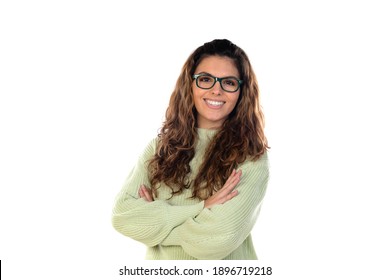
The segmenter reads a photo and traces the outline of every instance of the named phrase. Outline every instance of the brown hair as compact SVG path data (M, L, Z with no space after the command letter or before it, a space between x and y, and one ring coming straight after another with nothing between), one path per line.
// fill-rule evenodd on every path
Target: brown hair
M221 40L217 39L206 43L198 48L189 56L182 69L171 97L166 113L166 119L158 136L158 144L156 153L149 163L149 174L153 193L157 196L158 185L162 182L171 188L173 195L181 193L184 188L189 188L193 182L193 198L206 199L223 186L230 174L237 166L248 158L255 161L269 148L264 132L264 116L259 103L259 90L257 80L246 53L240 48L226 39ZM191 89L193 81L192 75L203 58L214 55L228 57L234 60L240 75L240 79L244 81L241 86L239 98L235 107L212 140L207 149L204 160L194 181L190 182L187 175L191 172L189 163L195 154L195 146L197 137L196 122L196 112Z

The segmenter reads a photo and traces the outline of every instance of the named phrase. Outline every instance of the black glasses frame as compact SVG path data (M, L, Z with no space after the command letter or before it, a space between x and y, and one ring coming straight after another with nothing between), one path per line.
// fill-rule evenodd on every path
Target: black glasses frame
M219 82L222 89L227 92L232 92L230 93L236 92L240 89L241 85L243 82L243 80L240 80L234 77L224 77L222 78L213 76L209 74L194 74L193 77L195 79L197 87L201 88L202 89L210 89L214 86L217 81ZM226 90L221 82L226 79L233 79L237 81L238 82L238 86L236 90L232 91L230 90ZM214 83L209 87L203 87L199 86L198 82L198 78L200 77L204 77L206 76L214 79Z

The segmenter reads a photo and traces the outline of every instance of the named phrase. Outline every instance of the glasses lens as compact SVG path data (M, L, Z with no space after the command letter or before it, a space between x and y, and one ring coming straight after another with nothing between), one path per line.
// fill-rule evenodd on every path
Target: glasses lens
M206 75L202 75L197 78L197 83L198 87L205 89L209 89L214 86L215 82L215 79L213 77Z
M222 87L225 91L234 92L238 90L239 86L239 81L237 79L233 78L223 78L221 82Z

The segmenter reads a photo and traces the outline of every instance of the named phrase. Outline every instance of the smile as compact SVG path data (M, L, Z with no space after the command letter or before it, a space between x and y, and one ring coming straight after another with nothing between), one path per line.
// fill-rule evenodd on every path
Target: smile
M218 101L206 99L204 99L207 105L209 105L209 107L215 108L219 108L223 106L226 103L223 101Z

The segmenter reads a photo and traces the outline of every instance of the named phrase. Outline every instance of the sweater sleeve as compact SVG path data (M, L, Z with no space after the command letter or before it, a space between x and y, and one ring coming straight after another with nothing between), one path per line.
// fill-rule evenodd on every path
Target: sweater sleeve
M242 171L241 179L236 188L239 192L237 196L222 205L217 205L209 209L205 208L195 217L188 218L184 223L173 229L166 239L162 242L161 246L181 246L186 253L198 259L223 259L240 246L249 235L257 219L268 182L269 175L268 154L264 154L260 159L254 162L250 161L245 162L240 168Z
M156 200L152 202L148 202L139 197L138 191L140 186L143 184L150 186L147 170L148 160L155 154L156 140L154 140L149 143L144 152L140 157L137 163L125 181L123 188L117 196L114 204L112 216L112 225L116 230L126 236L130 237L151 247L161 243L166 238L173 228L183 223L190 217L194 217L203 209L204 205L203 201L193 205L179 206L174 206L163 200Z

